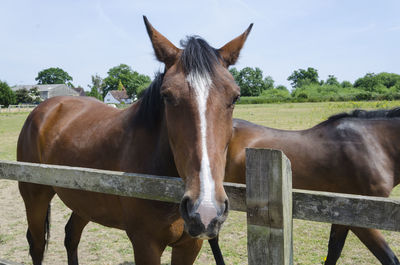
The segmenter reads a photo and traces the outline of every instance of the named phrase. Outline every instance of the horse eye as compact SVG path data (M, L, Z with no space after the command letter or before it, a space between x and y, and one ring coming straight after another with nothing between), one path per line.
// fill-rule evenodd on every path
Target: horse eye
M178 102L174 97L172 94L167 92L168 93L161 93L161 96L164 101L165 102L169 104L170 105L176 106L178 103Z
M172 101L171 100L171 95L168 93L161 93L161 95L162 99L168 102Z
M240 99L240 95L238 95L233 99L232 104L233 105Z

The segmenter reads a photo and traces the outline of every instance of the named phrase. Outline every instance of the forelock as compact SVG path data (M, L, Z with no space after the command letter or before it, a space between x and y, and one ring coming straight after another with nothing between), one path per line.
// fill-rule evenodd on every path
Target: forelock
M215 66L220 63L220 56L218 51L212 47L203 39L198 36L188 36L186 39L181 41L180 43L183 48L183 51L180 59L185 73L187 76L190 73L194 73L199 74L203 76L213 76L215 71Z

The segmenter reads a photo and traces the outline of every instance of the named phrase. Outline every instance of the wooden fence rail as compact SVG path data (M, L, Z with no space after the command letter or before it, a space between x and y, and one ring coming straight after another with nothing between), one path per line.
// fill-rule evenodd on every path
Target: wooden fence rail
M248 149L246 153L246 164L247 192L246 185L228 183L224 184L232 210L243 211L247 212L248 228L248 254L249 264L293 264L292 243L292 218L370 228L400 231L400 202L385 198L321 192L316 192L291 189L291 175L290 162L280 150ZM76 189L156 200L179 203L183 195L184 187L182 180L177 178L73 167L6 161L0 161L0 178Z
M10 105L6 107L4 105L0 105L0 113L5 112L29 112L38 105L28 104L22 104L20 105Z

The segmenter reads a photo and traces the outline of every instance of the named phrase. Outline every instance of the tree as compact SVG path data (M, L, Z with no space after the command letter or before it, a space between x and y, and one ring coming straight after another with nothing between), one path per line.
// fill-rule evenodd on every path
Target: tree
M266 90L269 89L273 89L274 87L274 81L272 77L270 76L266 76L264 79L264 88L262 89Z
M29 101L28 103L38 104L43 101L42 100L40 96L40 93L37 87L35 87L31 88L28 92L28 95L30 99L30 103Z
M282 85L278 85L276 88L276 89L285 91L289 91L286 86Z
M91 76L92 84L87 86L91 89L91 91L95 90L99 93L101 94L103 93L103 89L105 85L102 78L98 75L96 74Z
M340 84L337 79L334 75L328 75L328 77L325 83L325 84L329 85L340 86Z
M39 72L37 77L34 79L39 82L37 83L40 84L66 84L70 87L74 87L70 81L74 80L73 79L69 74L62 69L60 68L48 68Z
M40 96L40 93L37 87L32 87L34 88L29 89L29 91L26 89L25 88L17 90L15 94L16 94L16 103L19 104L39 104L42 100Z
M383 72L378 74L377 73L376 78L377 78L379 83L384 85L384 86L388 88L393 87L397 85L400 85L400 75L392 73Z
M90 92L86 92L86 96L88 96L96 98L100 100L101 101L103 101L103 95L102 97L103 91L103 89L105 85L102 78L98 75L97 74L91 76L92 82L92 84L87 86L90 88Z
M342 81L341 85L340 83L341 87L346 88L351 88L353 86L351 82L349 81Z
M263 74L261 69L257 67L253 69L253 68L249 67L245 67L238 73L236 82L239 86L241 90L241 95L244 96L259 96L264 89L264 85Z
M103 101L103 97L101 93L96 89L97 88L93 86L92 85L91 90L90 92L86 92L86 96L94 97L95 98L101 101Z
M318 72L315 68L308 67L307 70L302 69L296 70L286 79L291 82L291 86L294 88L300 87L304 85L315 84L319 83L318 78Z
M137 94L139 88L144 86L148 86L151 82L150 77L140 74L137 72L132 70L127 64L121 64L112 68L108 72L108 76L104 79L103 98L110 90L117 90L119 82L124 86L129 96L132 97Z
M10 105L15 104L15 94L11 89L7 83L5 82L0 81L0 105L7 107Z
M400 86L400 75L392 73L381 72L383 73L376 74L372 73L368 73L363 77L356 80L354 84L354 87L359 88L366 91L373 92L381 93L387 91L387 89L398 86Z
M28 103L30 101L29 92L27 89L23 88L24 89L20 89L15 92L16 98L16 103L19 104Z
M375 87L377 87L379 83L379 81L377 77L376 79L376 74L372 73L367 73L364 77L357 79L354 84L354 87L362 89L366 91L370 91L371 92L375 90Z
M124 86L122 84L121 80L119 80L118 87L117 91L118 89L118 91L122 91L126 90Z

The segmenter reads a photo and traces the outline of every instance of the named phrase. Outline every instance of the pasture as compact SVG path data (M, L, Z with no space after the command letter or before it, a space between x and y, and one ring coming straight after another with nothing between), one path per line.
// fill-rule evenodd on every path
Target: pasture
M234 116L270 127L295 130L308 128L324 120L332 114L357 108L372 109L400 106L400 100L390 102L359 102L327 103L299 103L277 104L247 105L238 105L235 110ZM26 222L23 204L18 192L16 182L0 180L0 258L30 264L30 258L28 254L28 245L25 238ZM131 245L126 235L122 231L107 228L91 223L85 229L79 249L80 264L131 264L133 257ZM294 264L321 264L326 254L330 225L319 223L294 220ZM231 211L221 233L221 247L227 264L246 264L246 214ZM64 227L71 212L56 198L52 203L51 238L48 251L45 258L45 264L66 264L66 253L63 245ZM19 132L28 113L6 113L0 115L0 159L15 160L16 144ZM341 257L338 264L379 264L372 255L358 240L354 235L350 233ZM400 256L400 239L399 234L392 232L384 232L385 237L395 253ZM195 264L212 264L212 257L208 244L204 244L201 254ZM163 262L168 263L170 254L168 250L163 257ZM391 197L400 197L400 189L396 188Z

